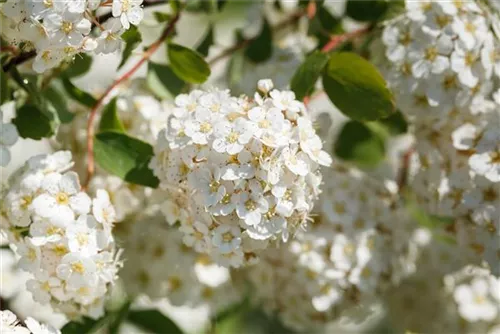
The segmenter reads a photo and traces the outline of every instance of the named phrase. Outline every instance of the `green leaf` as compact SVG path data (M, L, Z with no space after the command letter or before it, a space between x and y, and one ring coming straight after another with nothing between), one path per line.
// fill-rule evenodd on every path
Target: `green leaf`
M23 138L29 138L37 140L44 138L50 137L55 134L58 125L58 121L54 116L54 114L46 110L42 110L37 106L33 104L25 104L16 111L16 116L11 122L16 126L20 136Z
M331 14L324 6L320 6L318 9L316 16L323 30L331 34L336 34L341 33L343 32L342 21Z
M408 124L403 114L399 111L397 111L388 117L379 121L382 126L384 126L391 135L400 135L406 133L408 130Z
M126 62L132 54L132 52L142 41L142 36L137 27L132 24L129 29L122 34L121 37L125 43L125 47L122 54L122 59L118 67L119 70Z
M172 19L172 15L168 13L158 12L156 10L153 14L157 22L161 23L166 22Z
M99 125L99 132L114 131L112 132L124 133L126 132L124 127L118 116L117 111L117 98L115 97L104 107Z
M74 61L70 62L68 68L64 71L64 75L69 78L78 77L83 75L88 72L91 66L93 61L92 57L84 53L81 53L76 55Z
M348 0L346 7L346 15L355 20L363 22L374 22L379 20L385 14L389 7L389 2L385 0Z
M93 96L86 92L85 92L74 85L68 78L64 77L62 77L61 81L62 79L63 86L70 97L76 101L88 107L92 108L97 102L97 101Z
M270 26L268 21L264 19L262 29L260 33L256 38L251 41L245 51L245 56L252 61L257 63L265 61L269 59L272 55L273 50L272 39L272 30Z
M108 331L109 334L118 334L121 325L127 317L130 310L131 302L127 301L123 303L123 305L115 312L113 312L113 317L110 323Z
M240 50L234 53L231 58L229 62L228 69L226 74L229 85L231 87L237 84L242 80L245 63L244 51Z
M294 91L298 100L301 100L310 93L324 68L329 60L329 56L326 54L316 50L306 58L306 59L297 70L294 75L291 81L291 90Z
M228 0L217 0L217 7L218 11L222 11L224 9L228 2Z
M42 94L53 107L57 113L59 119L63 124L71 122L74 118L74 114L68 110L67 100L59 90L52 85L43 90Z
M348 121L341 130L334 144L334 151L337 156L342 159L356 164L362 167L372 167L384 160L386 151L385 144L385 139L383 135L366 124L355 121Z
M108 323L110 319L107 314L101 318L97 320L92 319L87 317L84 317L78 321L73 321L66 324L61 330L61 334L90 334L95 333L101 328Z
M164 65L150 62L148 64L148 70L147 77L146 81L149 88L157 97L163 99L167 99L172 98L181 93L186 86L186 83L178 77L168 65Z
M208 55L210 46L214 44L214 37L213 28L214 27L210 26L206 35L202 41L198 46L196 50L199 53L205 57L209 56Z
M169 3L173 11L176 13L178 12L181 6L180 0L169 0Z
M128 315L128 321L129 321L145 330L149 331L153 333L162 334L183 334L180 328L171 320L165 316L160 312L156 310L138 310L136 311L130 311Z
M330 99L339 110L347 116L355 120L362 121L371 121L390 116L395 111L394 100L391 90L389 90L383 77L373 65L361 57L353 53L347 52L341 52L332 54L323 74L323 86Z
M1 105L11 99L11 89L8 83L8 76L5 72L1 71L0 74L0 105Z
M100 167L110 173L120 177L128 182L155 188L159 185L159 181L148 167L150 161L154 154L152 146L138 139L127 136L126 134L113 132L101 132L96 135L94 148L96 160Z
M211 73L209 66L199 53L186 47L177 44L169 43L168 48L168 57L170 61L170 65L175 74L184 81L191 83L202 83L206 81Z

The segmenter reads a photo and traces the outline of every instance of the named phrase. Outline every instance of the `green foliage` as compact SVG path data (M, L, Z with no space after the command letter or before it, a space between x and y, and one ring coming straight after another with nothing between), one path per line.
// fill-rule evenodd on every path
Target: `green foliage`
M92 57L84 53L81 53L76 55L74 61L70 62L68 68L64 71L64 75L69 78L78 77L83 75L88 72L91 66L93 61Z
M226 75L229 86L233 86L242 80L245 63L245 58L244 53L241 49L233 54L229 62L228 69Z
M51 104L57 113L60 122L64 124L69 123L73 120L74 114L68 110L67 101L66 97L54 86L56 85L51 85L45 89L42 93L43 97Z
M166 22L172 19L172 15L168 13L158 12L156 10L153 14L157 22L161 23Z
M361 57L353 53L347 52L333 53L323 74L323 84L325 91L330 99L340 111L350 118L360 121L371 121L390 116L395 110L394 99L391 91L387 87L386 83L382 76L373 65Z
M317 10L317 12L316 16L323 30L331 34L335 34L342 33L343 31L342 25L342 21L334 16L323 6L319 6Z
M142 36L137 27L131 24L131 27L121 35L121 37L125 43L125 47L122 54L122 58L118 68L119 70L123 66L132 54L132 52L142 41Z
M174 73L183 80L190 83L202 83L207 80L211 73L210 67L199 53L186 47L173 43L169 43L167 53L168 51L168 57L170 61L170 65Z
M160 312L156 310L139 310L135 311L130 311L127 320L147 331L157 334L182 334L182 332L176 324Z
M207 57L209 52L210 46L214 44L214 37L213 26L210 26L204 38L201 42L196 49L196 51L202 55L202 56Z
M11 88L9 85L8 80L8 76L5 72L1 71L0 74L0 105L10 100L11 96Z
M109 317L105 316L97 320L85 317L77 321L73 321L66 324L61 330L61 334L91 334L95 333L109 322Z
M272 30L270 25L268 21L264 19L263 25L261 30L259 34L255 39L251 40L248 46L245 51L245 54L247 58L256 63L263 62L269 59L272 55L273 50L272 39Z
M28 138L38 140L54 135L58 125L58 120L54 112L47 110L43 110L38 106L34 104L25 104L16 111L16 117L11 121L16 127L19 133L22 138Z
M125 133L125 129L117 114L117 98L115 97L104 107L99 125L99 132L104 132L108 131L121 133Z
M148 167L150 161L154 154L153 149L151 145L140 140L126 135L122 133L110 132L99 132L95 137L95 143L94 148L95 158L100 167L112 174L118 176L128 182L155 188L159 185L159 181Z
M386 151L385 142L385 137L383 132L379 131L372 125L354 121L348 121L341 130L334 144L334 151L335 155L344 160L352 162L361 167L374 167L382 161L384 160Z
M310 54L297 70L294 75L291 81L291 90L295 92L297 99L302 100L306 96L313 90L314 86L320 75L327 63L329 59L328 55L317 50Z
M390 135L400 135L406 133L408 130L408 124L403 114L399 111L397 111L388 117L384 119L379 120L379 123L386 128Z
M348 0L346 7L346 15L355 20L363 22L373 22L377 21L385 14L389 7L389 2L386 0Z
M164 99L172 98L181 93L187 84L174 73L170 66L149 62L148 67L147 79L146 79L149 89L158 97Z
M81 104L91 108L92 107L96 104L97 100L91 95L89 93L85 92L74 85L68 78L64 77L61 79L64 88L70 97Z

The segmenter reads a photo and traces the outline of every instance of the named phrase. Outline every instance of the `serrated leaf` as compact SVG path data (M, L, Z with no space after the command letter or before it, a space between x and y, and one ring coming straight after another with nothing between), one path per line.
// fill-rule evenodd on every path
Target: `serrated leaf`
M8 83L8 76L5 72L1 71L0 74L0 105L1 105L9 100L10 98L11 89Z
M127 134L112 132L103 132L96 135L94 148L95 158L100 167L112 174L118 176L128 182L155 188L159 185L159 181L148 167L150 161L154 154L153 149L151 145L140 140L126 135Z
M395 111L394 98L383 77L373 65L361 57L353 53L348 52L332 53L323 75L323 87L330 99L339 110L347 116L355 120L362 121L370 121L388 117Z
M149 88L158 98L167 99L174 97L182 92L185 87L186 87L186 83L177 76L173 71L170 66L149 62L148 67L147 79L146 80Z
M202 83L207 80L211 73L210 67L200 54L195 51L183 46L173 43L169 43L167 52L171 68L178 77L187 82L192 83Z
M64 77L61 79L64 88L70 97L76 101L86 106L91 108L95 105L97 101L93 96L86 92L85 92L74 85L68 78Z
M124 133L126 132L124 127L118 116L117 111L117 98L115 97L104 107L99 125L99 132L114 131L112 132Z
M210 46L214 45L214 37L213 28L214 27L210 26L207 32L207 33L201 43L200 43L196 49L196 51L205 57L207 57L209 52Z
M251 41L247 47L245 51L245 56L252 61L257 63L267 61L272 55L273 50L272 35L272 30L270 25L268 21L264 19L263 25L261 31L258 36Z
M16 117L11 121L16 127L20 136L23 138L28 138L38 140L50 137L54 135L58 124L57 120L51 112L42 110L37 106L33 104L25 104L16 111Z
M334 146L334 151L335 155L342 159L356 164L362 167L372 167L384 160L386 151L385 144L385 138L379 133L365 124L357 121L349 121L345 123L336 139Z
M59 119L63 124L71 122L74 118L74 114L68 110L67 100L59 90L53 86L49 86L41 93L53 107L56 111Z
M329 60L329 55L316 50L308 56L304 62L300 66L295 73L291 81L291 90L294 91L298 100L301 100L310 93L324 68Z
M142 41L142 36L137 27L132 24L129 29L122 34L121 37L125 43L125 47L122 54L122 58L118 68L119 70L123 66L132 54L132 52Z
M355 20L363 22L374 22L379 20L385 14L389 7L389 2L386 0L348 0L346 7L346 15Z
M64 71L64 75L69 78L78 77L83 75L88 72L91 66L93 61L92 57L84 53L81 53L76 55L74 61L70 62L68 68Z
M130 311L127 319L134 324L144 329L153 333L160 334L166 333L171 334L182 334L181 329L171 320L165 316L160 312L156 310L138 310L136 311Z
M61 334L91 334L95 333L110 321L109 317L110 316L106 315L96 320L87 317L83 317L83 318L77 321L72 321L66 324L61 330Z

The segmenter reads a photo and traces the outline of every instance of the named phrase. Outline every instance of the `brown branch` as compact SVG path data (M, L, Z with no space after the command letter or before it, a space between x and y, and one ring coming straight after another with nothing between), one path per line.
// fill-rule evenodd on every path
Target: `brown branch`
M213 65L219 61L231 55L235 52L247 46L251 42L256 38L248 38L250 39L245 39L241 41L235 45L226 49L219 54L208 62L209 65ZM297 22L300 18L307 13L303 11L299 11L283 21L277 24L272 28L273 32L278 32Z
M341 44L352 39L362 36L369 32L373 29L373 26L369 26L350 32L338 35L336 35L332 36L329 42L325 44L321 50L323 53L327 53L335 49L336 48Z
M91 109L87 125L87 178L83 187L83 188L87 188L88 185L95 172L94 149L94 123L97 112L105 99L115 88L128 79L153 55L167 38L174 33L175 26L180 17L180 10L169 22L159 38L152 44L149 47L138 62L127 72L114 81L106 90Z

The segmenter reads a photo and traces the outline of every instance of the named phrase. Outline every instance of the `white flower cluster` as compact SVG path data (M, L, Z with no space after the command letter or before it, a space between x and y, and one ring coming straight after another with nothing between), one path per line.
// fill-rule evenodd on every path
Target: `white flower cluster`
M3 123L3 113L0 109L0 166L3 167L7 166L11 159L11 155L8 147L12 146L18 141L19 135L16 127L11 123Z
M464 109L468 112L471 105L479 103L493 91L493 75L500 75L500 43L492 30L491 23L485 10L476 1L454 1L406 0L406 14L387 23L382 35L383 50L377 50L375 54L383 54L380 67L396 96L398 106L402 112L421 121L438 122Z
M1 6L2 34L9 40L27 49L34 49L38 53L32 66L36 72L42 73L48 69L58 66L61 62L72 57L81 52L110 53L116 51L121 47L121 33L130 28L130 24L137 25L143 18L142 0L112 0L112 18L100 25L92 14L99 8L107 6L110 1L100 0L9 0ZM95 37L90 35L94 23L100 28L100 33Z
M483 268L472 266L465 266L457 271L443 276L426 270L421 271L398 287L389 291L386 296L386 302L389 320L395 329L415 332L438 333L478 333L497 334L500 330L500 279L491 274Z
M18 267L34 275L27 283L27 287L32 293L35 300L43 304L51 303L53 307L71 317L83 315L97 318L103 314L104 300L109 284L115 280L120 264L114 251L114 240L111 232L115 214L107 193L102 190L98 191L96 198L92 199L81 190L77 174L68 170L72 167L71 153L67 151L60 151L50 155L41 155L30 158L9 180L9 188L3 197L2 210L5 219L2 227L8 238L11 246L20 258Z
M19 322L15 314L8 310L0 311L0 332L8 334L60 334L61 331L49 325L42 324L29 316L24 322L26 327L22 326Z
M256 249L265 247L267 241L280 236L286 240L288 235L307 220L314 201L318 197L321 179L319 165L330 166L331 158L322 148L322 141L315 133L303 103L296 100L293 92L274 90L271 80L261 80L258 85L263 95L256 93L253 101L246 97L235 98L229 95L229 91L214 90L208 91L195 90L188 94L179 95L176 99L176 106L167 128L160 133L151 165L160 180L160 187L174 192L173 197L181 196L181 207L190 218L181 222L181 228L191 239L190 243L197 251L210 254L217 263L237 267Z
M363 319L370 312L371 306L383 291L413 270L414 260L409 254L408 246L414 224L406 216L395 195L384 186L380 185L357 171L336 165L331 174L324 174L329 182L321 197L318 218L307 232L300 231L289 244L266 252L259 263L249 268L248 276L253 284L255 298L270 312L277 312L286 325L298 330L302 330L320 327L326 323L346 316L345 312L357 308L358 317L364 311Z
M192 249L183 244L183 234L175 228L168 226L161 215L142 215L117 225L117 236L124 248L123 258L127 259L120 275L124 282L126 290L131 297L144 294L154 300L166 297L170 303L176 306L186 306L195 307L201 305L208 305L214 314L218 311L235 303L243 298L243 291L237 290L232 283L229 269L221 267L211 262L206 255L197 253Z

